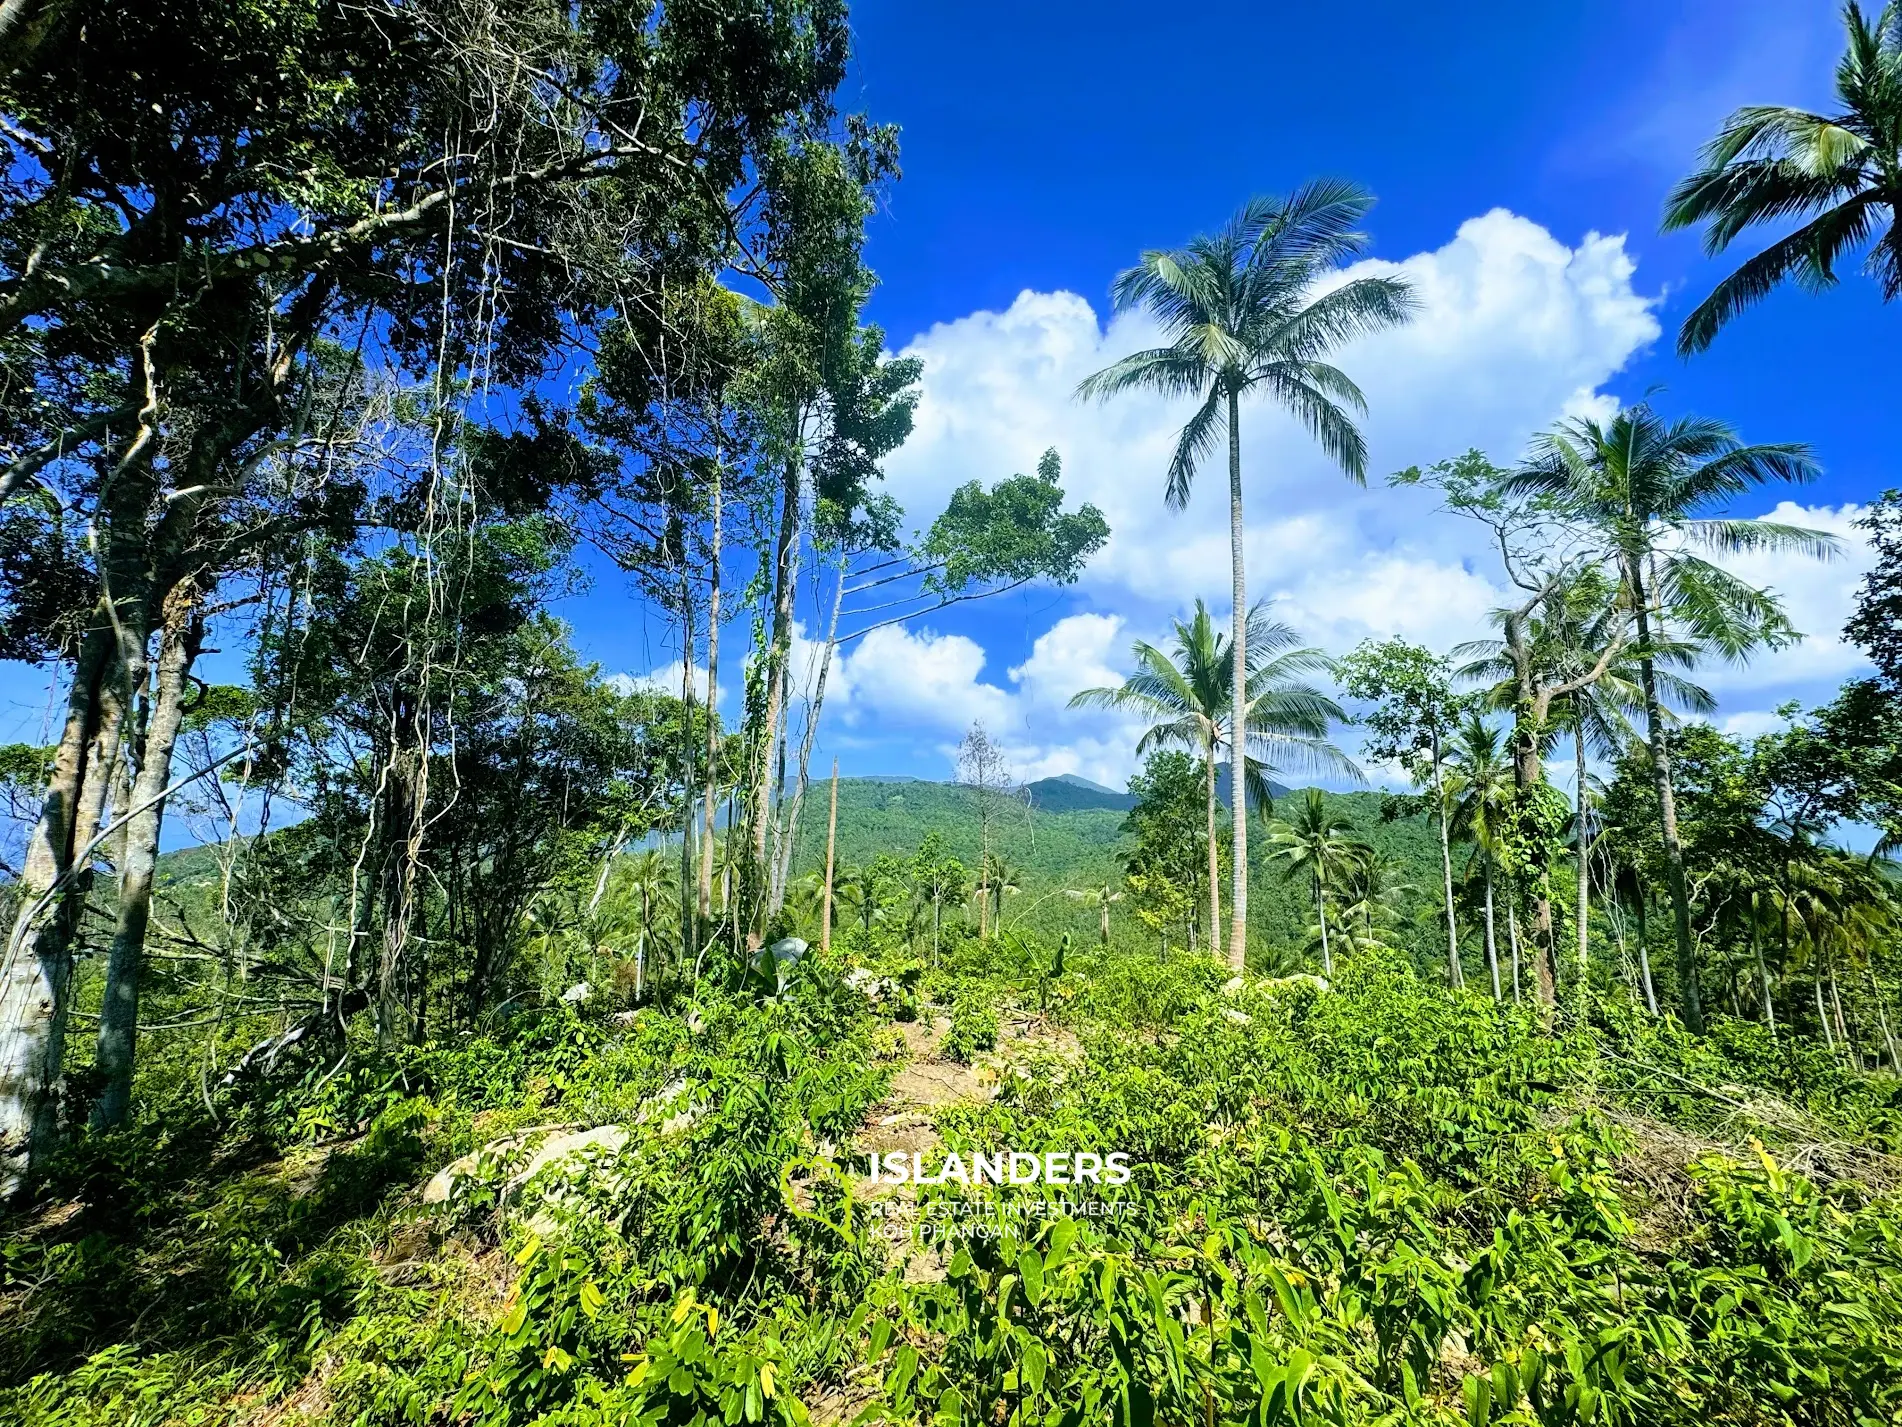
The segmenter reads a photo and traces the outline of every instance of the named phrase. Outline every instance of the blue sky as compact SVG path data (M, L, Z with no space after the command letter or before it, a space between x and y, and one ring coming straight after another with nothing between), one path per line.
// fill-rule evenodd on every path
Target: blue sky
M1768 495L1741 515L1797 500L1796 518L1852 536L1847 508L1892 483L1902 427L1900 312L1857 276L1823 297L1784 293L1732 326L1707 355L1686 364L1671 351L1676 322L1726 268L1703 257L1696 235L1658 233L1662 197L1731 108L1750 101L1826 105L1841 29L1832 4L1197 6L1192 28L1152 5L863 4L854 12L858 54L846 101L902 128L904 174L872 228L869 255L883 282L871 306L892 344L927 360L918 434L890 464L890 488L922 524L958 481L1026 470L1047 444L1066 457L1066 483L1111 515L1113 545L1074 590L1034 590L926 623L849 656L819 740L851 772L945 776L958 732L981 717L1028 775L1069 770L1116 783L1130 768L1128 727L1061 710L1073 690L1122 671L1132 637L1159 637L1198 594L1227 610L1221 483L1206 480L1184 516L1165 513L1159 493L1172 411L1079 408L1066 397L1078 376L1139 344L1138 327L1106 327L1108 283L1143 247L1174 244L1221 221L1243 198L1325 174L1352 177L1377 193L1372 248L1431 292L1421 330L1342 358L1369 394L1373 489L1355 492L1269 412L1246 419L1252 584L1310 639L1338 651L1367 634L1401 633L1441 647L1478 634L1497 579L1481 541L1419 502L1379 488L1378 474L1480 445L1502 461L1562 413L1639 399L1735 422L1747 439L1811 441L1827 472L1814 487ZM1782 592L1810 640L1800 650L1709 675L1728 727L1754 733L1785 698L1823 699L1857 664L1836 638L1862 557L1827 567L1761 560L1747 572ZM604 638L595 650L612 668L645 667Z
M904 176L873 223L868 256L882 279L870 309L891 342L927 363L918 434L889 464L889 488L923 525L957 483L1029 470L1047 445L1064 455L1067 485L1110 515L1112 544L1076 588L1026 591L865 642L836 671L816 767L837 753L846 773L950 774L950 749L973 718L986 722L1025 777L1069 770L1118 785L1131 768L1129 726L1062 710L1072 691L1122 672L1132 637L1159 638L1198 595L1227 614L1226 514L1218 481L1205 478L1184 515L1163 510L1160 479L1177 412L1142 401L1086 410L1068 398L1077 378L1142 341L1140 323L1108 323L1108 284L1144 247L1172 245L1221 222L1245 197L1332 174L1375 191L1372 256L1405 270L1428 300L1415 329L1347 351L1340 362L1368 391L1372 489L1356 492L1272 412L1252 411L1244 423L1252 596L1268 594L1308 639L1338 652L1366 635L1398 633L1441 647L1480 634L1498 579L1480 540L1418 499L1380 488L1385 472L1478 445L1503 461L1559 415L1653 396L1662 409L1729 419L1750 439L1811 441L1827 472L1820 483L1739 510L1754 516L1789 498L1803 508L1782 514L1851 535L1852 505L1901 480L1893 453L1902 448L1902 314L1855 274L1829 295L1782 294L1732 325L1709 354L1685 364L1670 348L1677 322L1725 268L1703 258L1695 235L1657 232L1662 197L1729 110L1746 101L1827 105L1841 27L1832 3L1263 6L900 4L869 0L854 9L857 51L844 102L902 127ZM1744 670L1711 670L1726 726L1754 733L1785 698L1819 701L1858 666L1836 637L1862 564L1856 548L1833 568L1762 560L1746 572L1783 593L1810 642ZM609 570L561 608L586 653L617 673L666 675L668 636ZM39 722L45 677L6 680L17 737Z

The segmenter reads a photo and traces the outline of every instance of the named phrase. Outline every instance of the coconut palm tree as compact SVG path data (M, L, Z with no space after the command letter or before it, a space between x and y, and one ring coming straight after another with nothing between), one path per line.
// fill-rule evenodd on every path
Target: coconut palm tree
M1828 559L1837 552L1836 540L1826 533L1768 521L1716 518L1703 513L1770 481L1804 482L1818 472L1807 446L1795 443L1747 445L1724 423L1695 417L1666 421L1645 404L1623 410L1607 422L1577 418L1537 439L1527 461L1507 480L1509 490L1550 495L1569 513L1601 531L1635 621L1638 670L1664 845L1685 1020L1693 1029L1701 1026L1683 856L1672 789L1669 746L1658 678L1658 654L1667 616L1701 648L1738 662L1759 646L1779 647L1796 636L1773 595L1750 586L1693 552L1698 546L1717 551L1793 550Z
M1495 874L1502 864L1506 833L1514 810L1515 786L1510 761L1506 757L1500 732L1477 714L1469 714L1457 733L1449 752L1447 789L1451 824L1457 834L1474 842L1474 857L1483 877L1485 941L1489 971L1495 1001L1503 999L1495 920Z
M1344 895L1352 899L1342 913L1349 923L1359 920L1362 940L1369 945L1381 943L1381 934L1401 923L1404 907L1420 890L1405 878L1406 863L1398 857L1371 848L1349 870Z
M1110 938L1110 909L1113 904L1122 900L1123 894L1111 884L1104 884L1099 887L1086 889L1066 889L1065 895L1071 899L1091 904L1098 910L1100 919L1100 943L1107 948Z
M1137 715L1151 724L1137 745L1138 757L1169 746L1189 749L1202 759L1206 791L1210 953L1221 955L1216 769L1225 755L1233 764L1234 669L1229 645L1199 598L1189 621L1176 621L1173 654L1140 640L1132 647L1137 670L1119 687L1085 689L1070 699L1070 707L1105 709ZM1306 681L1308 676L1331 673L1333 664L1321 650L1301 647L1293 628L1271 618L1267 600L1250 609L1245 637L1248 653L1246 733L1241 766L1245 800L1256 809L1269 806L1270 772L1288 768L1359 779L1359 770L1326 737L1330 725L1346 720L1338 704ZM1240 943L1230 941L1230 964L1241 970Z
M1704 225L1705 251L1720 254L1746 230L1762 224L1784 225L1795 216L1806 220L1734 271L1684 320L1677 347L1684 356L1706 349L1724 324L1790 278L1812 291L1835 286L1837 263L1867 245L1864 267L1890 301L1902 293L1902 231L1895 223L1902 206L1902 3L1891 0L1873 20L1852 0L1843 9L1848 46L1834 76L1839 111L1828 116L1783 106L1749 106L1733 112L1702 152L1702 167L1679 183L1669 197L1662 226L1668 230Z
M1632 723L1643 707L1637 648L1627 640L1631 616L1622 583L1595 566L1550 584L1525 630L1525 644L1540 671L1539 679L1565 689L1550 722L1539 729L1537 752L1539 766L1554 752L1561 733L1571 734L1575 767L1574 825L1576 849L1576 965L1581 988L1587 964L1590 893L1590 858L1588 754L1615 757L1638 739ZM1664 638L1655 634L1650 649L1659 696L1673 706L1701 715L1711 712L1716 704L1708 692L1676 671L1691 669L1702 651L1696 642ZM1459 670L1462 677L1486 682L1480 702L1499 712L1518 712L1514 661L1503 641L1491 640L1463 644L1458 652L1471 658Z
M1021 891L1024 884L1024 873L1022 869L1011 864L1002 855L993 853L989 856L986 866L984 884L992 903L992 929L1002 931L1003 898L1008 895L1014 895Z
M1167 472L1166 503L1175 510L1186 505L1194 475L1226 431L1230 505L1233 725L1246 726L1240 707L1248 681L1240 406L1243 396L1264 395L1297 417L1350 478L1364 482L1365 444L1352 416L1366 407L1358 387L1325 356L1359 335L1406 322L1415 310L1410 288L1397 276L1368 276L1325 288L1344 262L1362 252L1366 239L1356 228L1371 206L1371 196L1352 184L1332 180L1308 184L1287 198L1253 198L1218 233L1197 237L1182 249L1148 251L1113 284L1115 310L1143 309L1161 325L1167 345L1133 353L1085 380L1078 395L1101 399L1130 390L1150 390L1172 398L1195 397L1199 404L1179 435ZM1233 816L1233 879L1229 960L1239 966L1245 953L1248 861L1244 765L1235 759L1231 768Z
M1312 882L1325 975L1333 973L1328 923L1328 900L1330 889L1345 886L1354 870L1372 851L1355 833L1354 822L1329 808L1321 789L1306 789L1292 819L1271 821L1267 826L1272 861L1280 863L1289 877L1305 872Z

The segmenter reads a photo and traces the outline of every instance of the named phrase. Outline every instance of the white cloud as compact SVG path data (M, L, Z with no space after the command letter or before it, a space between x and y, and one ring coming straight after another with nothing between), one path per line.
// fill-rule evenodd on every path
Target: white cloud
M619 693L628 694L640 691L652 691L679 697L683 686L683 660L676 660L642 674L617 673L608 677L605 682ZM708 685L708 668L703 664L695 664L690 677L692 693L696 700L705 700ZM720 702L725 703L726 691L723 687L719 692Z
M1778 595L1795 627L1806 636L1799 644L1779 652L1759 655L1742 667L1712 667L1705 680L1718 693L1753 693L1772 689L1801 690L1808 698L1826 697L1829 688L1867 666L1862 653L1842 639L1842 628L1854 609L1857 586L1875 561L1865 534L1853 523L1867 508L1852 504L1812 507L1784 500L1761 519L1820 530L1835 536L1842 547L1839 559L1819 561L1797 552L1756 552L1722 557L1720 563L1741 578Z
M1497 209L1466 222L1444 247L1397 262L1366 261L1341 276L1401 272L1411 281L1422 308L1409 327L1363 339L1337 356L1366 394L1369 489L1352 487L1292 420L1261 403L1244 407L1243 443L1249 597L1271 596L1305 640L1338 652L1369 636L1403 636L1442 650L1487 632L1486 613L1507 600L1503 579L1481 528L1436 510L1430 492L1385 487L1388 473L1476 447L1506 461L1562 416L1612 414L1618 402L1601 388L1659 335L1654 298L1641 293L1622 237L1592 234L1570 247L1533 222ZM917 525L925 525L959 483L1030 470L1046 446L1062 454L1066 492L1103 510L1113 534L1078 586L1083 602L1121 613L1072 613L1041 634L1024 661L986 679L987 653L973 638L924 630L883 630L846 655L836 676L849 735L924 734L947 755L970 722L984 721L1025 778L1069 771L1117 785L1132 771L1135 725L1125 718L1064 708L1078 688L1117 682L1127 670L1130 630L1161 631L1199 596L1225 618L1230 593L1227 485L1219 465L1202 471L1188 509L1172 515L1162 503L1163 474L1187 406L1140 394L1088 407L1073 398L1083 377L1157 337L1140 314L1102 322L1088 301L1072 293L1023 292L1004 312L983 311L930 328L907 347L925 372L913 436L888 464L889 483ZM1706 669L1710 686L1760 709L1800 685L1808 698L1861 662L1839 635L1869 553L1851 524L1858 508L1803 507L1786 502L1765 518L1825 528L1843 539L1848 558L1826 565L1788 554L1728 557L1724 562L1743 577L1778 592L1806 641L1739 669Z
M1365 339L1338 355L1367 396L1370 490L1352 488L1293 420L1259 403L1244 408L1243 443L1250 594L1378 586L1382 557L1405 561L1384 576L1429 578L1428 564L1443 566L1448 598L1470 601L1463 568L1484 546L1454 522L1429 518L1431 502L1419 493L1384 489L1387 473L1477 446L1505 457L1560 415L1604 407L1597 388L1659 334L1650 299L1637 292L1622 238L1591 234L1573 249L1526 219L1499 209L1464 223L1448 245L1397 264L1368 260L1342 276L1401 271L1411 280L1423 306L1411 326ZM914 435L889 464L891 486L919 525L927 521L957 484L1032 469L1040 450L1055 445L1064 459L1066 490L1104 510L1113 535L1084 577L1082 589L1106 603L1179 612L1196 594L1225 609L1229 585L1227 486L1219 468L1202 471L1188 510L1172 515L1162 505L1163 474L1187 406L1140 394L1086 407L1072 395L1082 377L1156 338L1145 317L1127 314L1102 327L1092 306L1074 293L1024 293L1004 312L981 312L930 328L907 348L925 367ZM1390 632L1405 608L1363 601L1359 632Z

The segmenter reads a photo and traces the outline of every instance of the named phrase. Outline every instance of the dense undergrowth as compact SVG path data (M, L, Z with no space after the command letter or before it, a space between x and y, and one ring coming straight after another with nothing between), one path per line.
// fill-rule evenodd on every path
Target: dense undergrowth
M1212 961L1074 952L1007 939L963 946L939 967L860 947L771 979L743 972L628 1016L539 1008L471 1041L288 1069L207 1106L194 1081L133 1130L76 1144L5 1240L0 1418L41 1427L155 1427L159 1423L593 1424L851 1419L954 1423L1888 1423L1902 1418L1902 1098L1895 1081L1847 1072L1822 1051L1731 1022L1702 1039L1611 1007L1584 1024L1429 986L1372 954L1345 967L1332 989L1297 981L1228 986ZM912 1222L963 1226L905 1272L872 1200L823 1168L874 1115L906 1051L895 1021L939 1011L947 1060L983 1059L1002 1019L1061 1028L1066 1049L1011 1058L994 1093L941 1108L942 1150L1124 1151L1135 1169L1127 1186L928 1187ZM523 1128L614 1124L628 1133L515 1188ZM440 1165L497 1142L437 1205L417 1192ZM843 979L854 961L885 977L875 1002Z

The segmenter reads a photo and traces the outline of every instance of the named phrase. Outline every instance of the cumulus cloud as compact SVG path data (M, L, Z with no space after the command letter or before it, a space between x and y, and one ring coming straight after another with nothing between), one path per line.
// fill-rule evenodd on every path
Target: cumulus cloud
M1757 552L1722 556L1720 563L1747 582L1775 593L1804 639L1792 648L1757 656L1744 666L1713 667L1705 680L1720 695L1759 695L1766 690L1783 690L1815 699L1825 696L1828 689L1867 666L1862 653L1842 639L1842 628L1854 609L1857 586L1874 563L1874 553L1864 533L1853 524L1867 508L1853 504L1814 507L1783 500L1761 519L1824 531L1836 537L1841 549L1839 558L1822 562L1796 552Z
M683 660L676 660L642 674L619 673L609 676L605 682L619 693L656 692L679 697L683 687ZM705 664L695 664L690 676L692 695L697 700L704 700L707 692L709 672ZM720 701L725 702L726 691L723 687L719 692Z
M1424 520L1431 503L1419 493L1385 490L1385 474L1478 446L1506 457L1561 415L1604 407L1598 387L1659 334L1651 299L1637 292L1622 238L1590 234L1574 249L1523 217L1497 210L1464 223L1445 247L1398 262L1364 261L1341 276L1401 272L1414 285L1422 310L1410 327L1365 338L1340 354L1339 363L1365 391L1372 490L1352 488L1291 419L1260 403L1244 407L1243 433L1248 562L1254 594L1361 587L1404 577L1431 578L1428 562L1455 577L1483 548L1449 522ZM1180 609L1196 594L1226 607L1228 558L1226 483L1220 470L1204 470L1188 509L1172 516L1162 506L1163 473L1187 406L1140 394L1089 407L1074 400L1075 385L1094 370L1158 338L1145 317L1129 313L1103 326L1089 302L1073 293L1024 293L1004 312L981 312L930 328L906 349L924 363L923 392L913 436L888 465L893 490L922 524L960 482L1031 469L1040 451L1054 445L1064 459L1066 489L1104 510L1113 535L1084 578L1083 590L1106 603ZM1454 577L1447 597L1471 599Z
M1441 650L1484 633L1486 613L1508 599L1496 560L1479 527L1437 511L1431 492L1386 487L1388 473L1478 448L1505 462L1563 416L1613 414L1618 402L1602 388L1659 335L1654 298L1641 292L1623 238L1592 233L1570 246L1528 219L1497 209L1465 222L1444 246L1397 262L1367 260L1339 276L1401 273L1413 284L1421 309L1411 326L1362 339L1337 357L1367 396L1368 489L1350 485L1295 422L1261 402L1244 407L1243 443L1249 597L1271 596L1305 641L1339 652L1368 637L1402 636ZM924 628L881 630L844 655L834 675L845 737L899 736L949 756L971 721L985 722L1025 779L1068 771L1118 786L1132 769L1135 727L1128 719L1064 708L1077 689L1121 680L1133 632L1157 636L1199 596L1224 618L1230 601L1226 472L1204 469L1187 510L1172 515L1162 504L1163 474L1188 405L1139 394L1087 407L1073 398L1081 379L1159 335L1140 313L1104 320L1083 296L1025 291L1004 311L980 311L922 332L905 350L923 363L922 393L912 437L888 464L888 486L922 526L961 483L1031 470L1046 447L1060 451L1068 496L1098 505L1113 533L1076 590L1082 606L1041 633L1023 662L998 670L976 638ZM1762 709L1792 686L1836 681L1859 663L1839 635L1868 555L1851 523L1858 510L1784 505L1765 517L1827 529L1844 539L1847 558L1828 565L1789 555L1754 554L1725 560L1741 576L1779 592L1808 641L1742 668L1706 671L1716 691Z

